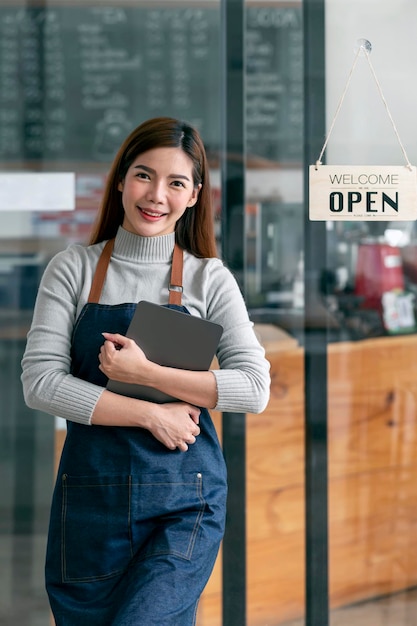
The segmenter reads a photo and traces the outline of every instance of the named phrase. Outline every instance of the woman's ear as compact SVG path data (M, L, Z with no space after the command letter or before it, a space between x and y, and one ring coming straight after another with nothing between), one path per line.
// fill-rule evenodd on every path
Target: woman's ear
M122 192L123 190L124 185L123 181L120 181L118 184L118 190Z
M198 197L200 191L202 187L202 183L201 182L198 186L193 189L193 193L188 204L187 203L187 208L191 208L196 204Z

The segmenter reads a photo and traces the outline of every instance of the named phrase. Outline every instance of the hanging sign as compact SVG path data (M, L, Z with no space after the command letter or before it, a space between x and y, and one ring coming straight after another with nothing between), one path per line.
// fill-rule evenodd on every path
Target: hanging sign
M311 220L332 220L405 221L417 219L417 181L416 168L410 164L376 75L369 56L372 49L371 43L365 39L358 39L356 57L329 131L318 160L309 169L309 216ZM345 97L351 78L361 53L365 55L379 91L382 100L405 158L405 166L360 166L322 165L321 160Z
M309 167L309 216L311 220L356 221L399 221L417 220L417 176L416 167L408 165L400 166L336 166L315 164Z

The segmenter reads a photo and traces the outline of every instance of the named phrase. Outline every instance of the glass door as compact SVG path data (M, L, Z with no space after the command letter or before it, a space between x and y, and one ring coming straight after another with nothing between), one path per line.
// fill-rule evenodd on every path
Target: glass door
M388 211L379 220L332 222L327 224L327 306L333 310L344 336L328 345L329 554L331 625L350 624L410 625L414 622L417 568L413 556L416 552L414 483L416 478L416 410L415 360L416 326L415 220L398 221L394 211ZM329 129L358 49L358 40L367 39L368 57L361 52L327 147L327 162L332 164L406 166L408 160L414 166L417 159L415 137L416 123L412 103L415 98L412 61L417 51L412 24L417 16L415 3L406 0L394 8L388 1L356 3L326 1L326 125ZM361 188L364 197L371 184L371 180ZM398 196L400 203L404 192L400 190Z
M245 273L244 292L255 327L270 360L272 377L271 398L267 409L262 415L248 415L246 436L247 556L247 623L256 626L264 624L288 624L304 617L305 593L304 583L305 573L304 388L304 202L303 175L304 151L304 65L303 6L301 2L246 2L246 154Z
M168 115L182 118L195 125L204 137L213 173L217 209L219 191L218 158L219 144L219 1L199 3L188 0L176 2L66 1L56 0L35 2L0 0L0 346L0 461L2 484L0 491L0 623L33 626L50 623L50 614L44 587L44 561L49 511L55 471L66 433L64 420L30 410L25 405L20 382L21 362L41 274L53 255L73 242L86 243L98 208L108 168L123 138L136 126L149 117ZM214 596L214 620L221 612L221 584L217 568L206 594ZM200 624L207 624L206 607L202 601ZM63 185L73 185L62 198Z

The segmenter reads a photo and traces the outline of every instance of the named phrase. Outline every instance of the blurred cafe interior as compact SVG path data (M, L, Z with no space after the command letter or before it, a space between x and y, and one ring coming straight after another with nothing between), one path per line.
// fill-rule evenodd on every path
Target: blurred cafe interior
M338 165L404 165L403 146L413 167L417 161L417 86L415 76L417 3L413 0L35 0L0 0L0 498L0 626L43 626L52 623L42 578L50 501L56 465L65 436L64 420L27 409L22 398L20 365L40 278L51 256L74 242L86 243L98 208L108 168L122 139L141 121L159 115L176 116L194 124L202 134L209 155L219 253L238 278L253 323L272 366L271 402L261 415L213 414L228 465L230 489L226 536L216 566L199 605L196 626L415 626L417 622L417 234L416 220L309 220L308 167L316 162L334 121L323 162ZM357 43L366 39L374 73Z

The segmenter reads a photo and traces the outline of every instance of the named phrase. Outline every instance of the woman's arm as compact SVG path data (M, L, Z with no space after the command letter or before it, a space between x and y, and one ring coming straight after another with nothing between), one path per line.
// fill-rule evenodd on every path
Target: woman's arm
M100 251L99 247L90 253L90 259L82 246L72 246L53 257L45 270L39 287L31 326L22 360L22 381L24 397L27 405L31 408L69 420L88 425L94 408L104 388L75 377L71 373L71 339L77 315L77 308L81 298L82 288L88 290Z
M269 400L270 386L270 363L265 357L265 351L255 334L254 326L249 317L245 302L236 280L229 270L221 264L213 263L205 277L207 288L207 318L223 327L223 331L217 353L219 368L211 370L216 380L218 398L215 410L220 411L242 413L261 413L265 408Z
M217 405L217 389L215 377L211 371L192 371L161 366L148 360L141 349L133 340L118 334L103 333L105 341L99 353L100 368L107 377L119 381L143 385L159 389L171 396L200 407L213 408Z
M96 385L71 375L71 338L77 313L77 304L80 299L80 285L89 284L97 259L93 258L90 265L83 248L73 248L56 255L48 265L44 273L39 289L31 328L28 334L26 349L22 361L22 380L25 400L29 407L84 424L140 427L147 429L168 448L186 450L199 434L199 409L188 403L179 402L159 405L114 394Z
M149 430L155 438L171 450L177 449L184 451L188 450L188 445L193 444L200 433L199 422L200 409L189 404L178 402L163 404L156 404L118 395L105 390L98 400L91 419L92 425L111 426L122 426L139 427Z
M265 358L264 350L255 335L252 323L249 319L245 303L235 280L229 271L217 260L211 260L204 268L200 275L192 267L190 273L201 287L200 297L196 302L206 305L198 312L204 317L221 325L224 329L217 353L220 369L207 372L196 372L160 366L147 360L142 351L133 340L115 334L103 333L105 341L100 351L100 369L111 379L153 387L181 400L203 407L226 411L259 413L264 409L269 399L269 363Z

